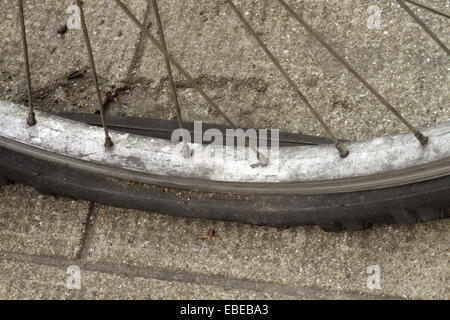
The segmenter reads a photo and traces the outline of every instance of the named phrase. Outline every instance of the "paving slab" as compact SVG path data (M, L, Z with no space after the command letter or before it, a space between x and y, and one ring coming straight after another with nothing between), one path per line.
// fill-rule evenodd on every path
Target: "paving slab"
M21 185L0 186L0 251L7 251L37 255L58 256L72 258L78 255L81 249L82 239L89 210L89 203L86 202L41 195L32 188Z
M87 261L146 267L156 267L174 271L199 273L298 286L412 298L449 298L448 287L441 285L449 281L449 275L447 262L449 246L448 232L450 220L420 224L413 226L377 226L370 230L362 232L326 233L315 227L302 227L287 229L277 229L232 223L183 219L142 212L106 207L100 207L87 257ZM369 284L374 269L380 269L380 288Z
M218 286L213 286L166 281L126 276L80 269L79 280L70 280L78 277L72 270L77 270L74 264L66 267L58 267L2 260L0 256L0 299L136 299L182 299L186 300L195 299L277 299L292 299L292 297L278 294L239 289L226 288Z

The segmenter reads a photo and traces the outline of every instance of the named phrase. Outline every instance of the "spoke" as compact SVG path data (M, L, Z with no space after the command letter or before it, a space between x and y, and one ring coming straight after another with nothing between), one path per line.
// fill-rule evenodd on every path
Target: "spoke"
M346 67L348 71L352 73L374 96L408 128L414 135L423 146L428 143L428 138L425 136L416 128L405 119L387 100L384 96L380 93L361 75L356 71L354 67L347 62L320 34L316 31L298 14L283 0L277 0L291 15L295 19L329 51L340 63Z
M205 92L195 81L188 71L185 69L167 52L167 57L173 66L175 66L178 70L188 81L191 86L198 91L208 104L222 116L228 124L235 128L237 127L232 120L226 116L226 115L219 107ZM115 0L116 3L122 10L133 22L149 39L163 54L165 51L162 44L161 45L158 41L149 31L123 3L123 2L119 0Z
M113 143L109 135L106 119L106 115L103 103L99 86L97 73L94 59L93 54L86 23L83 9L83 5L81 0L76 0L77 6L79 7L80 11L81 24L84 38L89 58L90 65L93 79L96 91L98 107L100 110L105 136L105 147L109 148L113 146Z
M428 6L417 1L409 0L405 0L405 1L429 11L442 16L450 19L450 15L447 14L442 11L438 10L439 9L432 8Z
M429 36L448 54L446 55L450 55L450 50L435 34L431 29L427 27L427 26L406 4L403 0L396 0L399 5L413 18L416 23L420 25Z
M27 121L28 126L33 126L36 124L36 120L32 100L32 94L31 79L29 61L28 47L27 42L25 24L23 4L23 0L18 0L19 12L19 17L21 29L21 33L23 49L24 59L24 69L26 77L27 90L28 100L29 111Z
M269 49L243 16L239 10L235 5L232 0L226 0L234 12L243 24L248 32L253 36L260 46L271 60L290 85L295 92L300 98L321 125L325 130L328 135L333 141L341 156L344 158L348 156L349 152L345 146L337 139L328 126L316 110L311 104L306 97L292 79L289 75L287 71L283 68L278 60Z
M159 11L157 0L152 0L156 20L160 39L160 43L162 47L166 65L168 75L169 83L171 87L171 92L173 101L175 105L177 116L177 121L181 129L183 127L182 120L182 116L178 98L175 84L172 71L170 60L165 39L164 32Z
M149 31L123 3L123 2L119 0L115 0L116 3L123 11L133 22L150 40L165 56L169 61L187 80L192 87L197 90L207 103L222 116L229 125L234 128L237 128L236 124L229 118L227 116L219 107L205 92L195 81L188 71L181 66L176 59L174 59L163 45L156 40ZM250 147L251 150L256 153L256 155L262 166L268 165L269 159L256 148Z

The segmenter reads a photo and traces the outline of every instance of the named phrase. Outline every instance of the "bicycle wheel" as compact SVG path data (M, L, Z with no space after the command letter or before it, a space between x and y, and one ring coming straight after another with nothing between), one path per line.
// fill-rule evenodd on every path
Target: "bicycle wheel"
M18 181L31 184L41 191L129 208L155 211L172 215L225 220L276 226L289 226L301 224L317 224L329 231L364 229L376 222L407 224L449 217L450 200L450 121L421 128L407 120L369 81L287 2L280 0L275 2L286 15L286 26L294 23L304 28L311 37L331 53L336 60L375 97L379 107L393 114L410 132L378 137L350 143L337 138L323 114L310 101L287 69L254 28L245 14L230 0L221 4L228 7L227 15L233 15L274 68L293 91L300 104L310 113L328 137L324 139L303 135L280 134L281 140L273 131L267 149L262 143L264 138L249 134L245 136L234 130L230 131L231 141L223 131L239 127L189 72L169 51L156 1L149 1L147 8L153 8L159 39L119 0L115 3L162 55L167 74L168 89L178 120L171 123L160 121L153 122L155 132L175 130L178 126L182 143L163 139L158 135L145 136L140 131L149 129L149 121L127 118L123 126L107 121L105 104L102 98L87 26L81 9L81 23L96 91L99 115L81 123L69 119L82 119L78 116L60 117L34 109L31 98L31 82L28 108L6 101L0 101L0 170L3 182ZM202 137L199 141L186 141L192 124L184 122L182 116L183 99L179 92L183 84L176 85L172 69L176 69L192 89L198 90L216 116L222 116L224 126L215 131L193 130ZM404 1L396 1L430 37L446 56L439 60L448 63L448 48ZM204 146L203 141L216 141L222 135L222 142ZM242 146L235 148L235 137L241 138ZM205 125L209 130L220 126ZM282 144L278 151L274 142ZM449 109L443 107L444 116Z

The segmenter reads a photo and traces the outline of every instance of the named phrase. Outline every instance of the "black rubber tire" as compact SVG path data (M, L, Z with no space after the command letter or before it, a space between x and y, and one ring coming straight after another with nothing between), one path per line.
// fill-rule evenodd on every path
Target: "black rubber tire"
M25 183L34 187L40 192L96 202L107 205L155 212L175 216L243 222L251 224L284 227L306 224L318 225L326 231L363 230L375 223L387 223L410 224L450 217L450 176L415 184L369 191L336 194L299 196L300 195L252 195L248 196L210 193L200 193L131 183L106 176L94 175L70 167L41 160L15 152L5 148L0 148L0 182L6 183L10 181Z

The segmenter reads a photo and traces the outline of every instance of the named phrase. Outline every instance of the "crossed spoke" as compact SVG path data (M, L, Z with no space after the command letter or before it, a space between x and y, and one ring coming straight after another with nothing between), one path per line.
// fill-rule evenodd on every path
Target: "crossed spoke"
M121 0L114 0L116 3L122 10L133 22L154 45L157 49L161 51L174 67L175 66L178 70L188 81L191 86L198 91L200 95L204 98L211 107L222 116L229 125L236 128L236 126L234 123L220 108L206 93L195 81L188 71L178 63L178 61L174 59L172 55L165 50L163 46L149 31L124 4Z
M409 122L389 103L387 99L366 80L362 75L357 72L355 68L351 65L315 30L298 14L283 0L277 0L288 12L293 18L297 21L312 35L351 73L393 114L412 132L422 145L426 145L428 142L428 138L425 136Z
M405 2L404 0L396 0L399 5L413 18L415 22L421 26L424 30L450 57L450 50L426 24L413 12ZM415 2L407 1L413 3Z
M277 68L284 77L291 87L307 107L324 129L332 140L339 152L342 158L348 157L349 152L345 146L337 139L328 126L317 111L311 104L304 94L300 90L296 83L292 79L286 70L282 66L278 60L268 48L262 40L250 25L239 10L235 5L232 0L226 0L236 15L243 24L247 31L252 35L259 45Z
M442 11L431 7L417 1L409 0L404 0L407 2L417 6L434 13L450 19L450 15Z
M231 127L237 128L237 126L220 108L206 93L195 81L188 71L178 63L178 61L171 56L164 44L158 42L158 41L148 30L124 4L119 0L115 0L116 3L122 10L133 22L151 41L164 55L167 61L177 68L180 73L186 78L191 86L196 89L208 104L220 114ZM256 148L250 146L250 148L256 155L261 165L265 166L269 163L269 159ZM246 145L248 145L248 141L246 139Z

